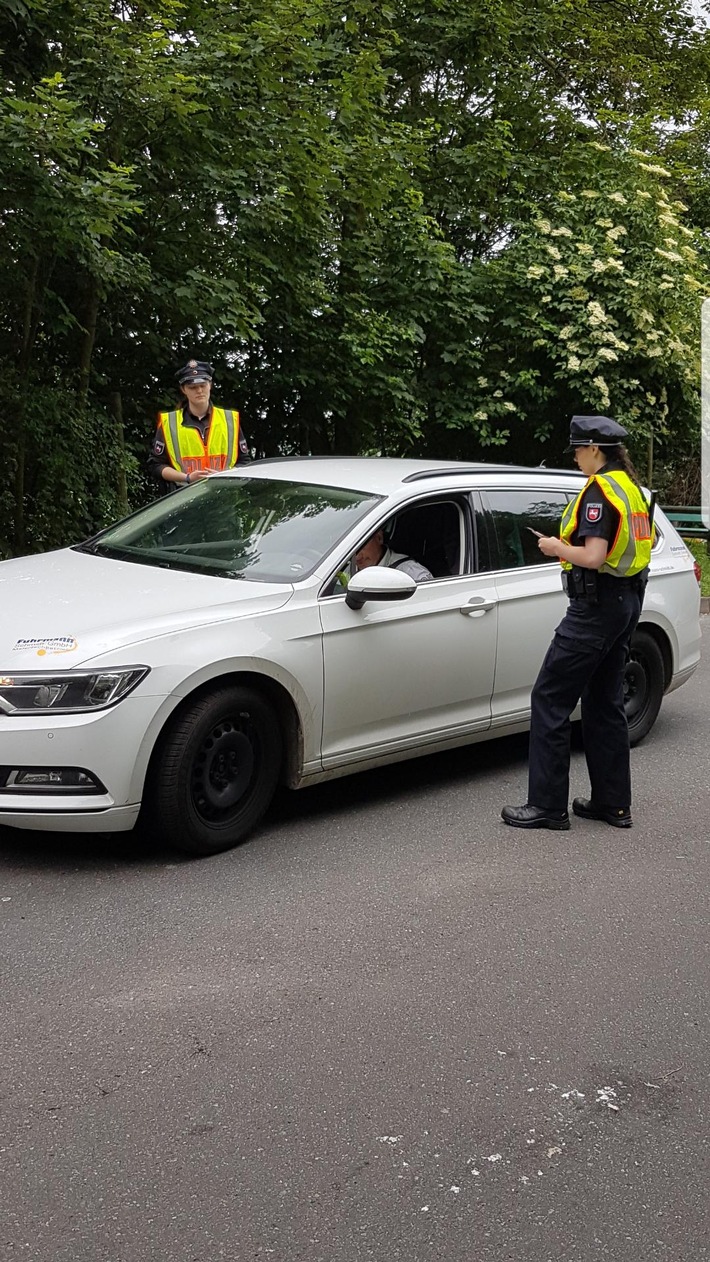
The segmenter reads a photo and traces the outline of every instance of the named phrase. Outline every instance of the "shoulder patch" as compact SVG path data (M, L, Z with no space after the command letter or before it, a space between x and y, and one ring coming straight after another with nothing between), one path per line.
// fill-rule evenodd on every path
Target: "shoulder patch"
M599 521L602 515L602 504L599 502L590 502L586 504L585 513L585 520L591 523Z
M165 443L159 438L154 441L153 450L154 454L158 455L162 455L165 450Z

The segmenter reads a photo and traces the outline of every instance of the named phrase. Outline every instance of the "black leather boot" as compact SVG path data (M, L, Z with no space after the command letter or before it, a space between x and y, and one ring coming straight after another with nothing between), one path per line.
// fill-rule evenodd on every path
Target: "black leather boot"
M616 809L606 807L596 806L590 799L574 798L572 807L574 814L582 818L602 821L614 827L621 828L632 828L632 819L629 807Z
M514 827L525 828L543 828L555 830L568 830L570 826L570 820L567 811L551 811L539 808L529 804L518 807L505 806L501 812L502 819L508 824Z

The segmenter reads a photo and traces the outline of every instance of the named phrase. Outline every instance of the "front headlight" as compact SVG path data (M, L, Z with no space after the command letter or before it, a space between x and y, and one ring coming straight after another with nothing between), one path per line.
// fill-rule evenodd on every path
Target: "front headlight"
M126 697L150 671L146 666L119 667L113 670L60 671L48 673L28 672L0 676L0 715L33 715L45 713L79 713L108 708Z

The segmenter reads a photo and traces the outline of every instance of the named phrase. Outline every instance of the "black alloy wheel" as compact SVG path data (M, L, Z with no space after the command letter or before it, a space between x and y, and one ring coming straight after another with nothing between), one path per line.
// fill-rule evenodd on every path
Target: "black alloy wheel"
M630 745L636 745L648 735L658 716L665 688L663 656L657 642L648 631L639 628L632 639L629 662L626 667L624 678L624 699L629 729Z
M148 789L152 818L164 840L180 851L195 856L213 855L236 845L250 833L268 809L279 779L282 760L282 740L277 717L270 703L255 690L237 685L225 685L201 696L181 710L165 732L151 765Z

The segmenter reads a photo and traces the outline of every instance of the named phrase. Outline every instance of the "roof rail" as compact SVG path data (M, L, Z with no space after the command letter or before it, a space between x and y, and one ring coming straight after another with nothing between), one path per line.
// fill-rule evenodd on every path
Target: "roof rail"
M489 472L498 473L502 472L511 473L532 473L558 476L562 474L567 475L577 473L577 469L557 469L540 466L533 467L508 464L492 464L482 462L468 466L457 466L436 468L428 470L417 471L403 478L403 483L409 483L430 478L467 475L473 473Z

